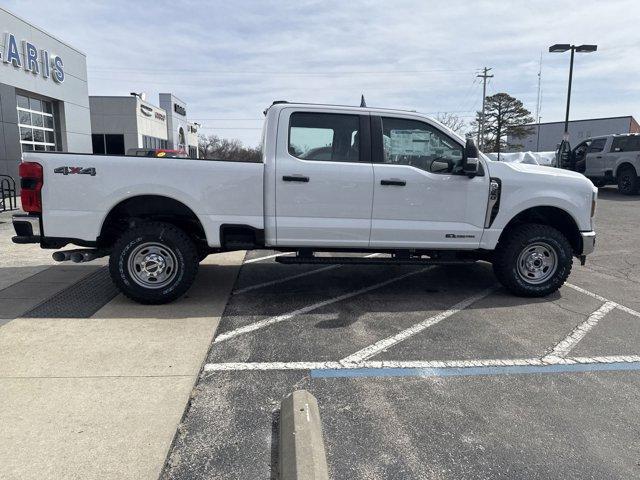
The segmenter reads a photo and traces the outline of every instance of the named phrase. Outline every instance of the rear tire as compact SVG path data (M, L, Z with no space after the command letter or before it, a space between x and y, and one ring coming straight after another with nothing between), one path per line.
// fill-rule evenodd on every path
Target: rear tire
M617 178L618 184L618 188L619 192L625 195L632 195L638 193L640 185L638 178L637 173L633 167L629 166L624 166L618 173Z
M116 242L111 253L109 267L112 279L122 293L136 302L147 304L161 304L168 303L184 295L194 281L198 268L198 252L193 242L185 232L171 224L160 222L146 222L125 232Z
M494 273L502 285L515 295L529 297L540 297L548 295L558 290L569 276L572 265L572 248L568 241L563 234L551 226L536 224L527 224L513 228L499 243L496 249L493 264Z

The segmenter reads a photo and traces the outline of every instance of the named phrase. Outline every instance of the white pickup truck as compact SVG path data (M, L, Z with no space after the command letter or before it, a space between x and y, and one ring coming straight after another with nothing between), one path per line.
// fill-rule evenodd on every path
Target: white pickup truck
M515 295L544 296L558 289L569 275L574 255L583 261L595 248L594 218L597 190L590 181L578 173L547 167L496 162L479 153L472 140L465 140L436 121L415 112L382 109L276 102L265 111L261 163L50 153L26 153L20 166L23 214L14 216L15 243L40 243L42 248L60 249L70 243L86 248L54 252L54 260L88 261L109 254L112 279L123 293L141 303L166 303L183 295L192 284L200 261L207 255L223 251L267 248L296 254L277 257L281 264L317 263L434 264L462 263L480 260L492 262L497 279ZM336 256L335 252L377 252L388 254L372 257ZM334 252L334 256L316 256L320 252Z

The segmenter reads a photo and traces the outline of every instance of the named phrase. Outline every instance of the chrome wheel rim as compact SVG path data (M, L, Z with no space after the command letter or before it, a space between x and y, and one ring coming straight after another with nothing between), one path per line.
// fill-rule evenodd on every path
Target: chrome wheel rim
M129 257L128 268L130 275L137 284L145 288L157 289L165 287L172 282L176 275L177 271L177 261L175 253L165 245L153 242L149 242L138 246L133 250Z
M517 267L518 275L526 282L530 284L539 284L544 282L550 278L556 272L558 263L557 255L555 251L549 244L542 242L537 242L529 245L523 249L518 258L517 263Z

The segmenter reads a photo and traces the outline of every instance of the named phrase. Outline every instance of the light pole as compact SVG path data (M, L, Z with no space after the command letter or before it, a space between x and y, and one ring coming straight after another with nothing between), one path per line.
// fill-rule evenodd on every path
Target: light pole
M549 53L562 53L570 50L571 53L570 58L570 63L568 87L565 122L564 127L563 141L568 141L569 137L568 130L571 91L573 70L574 56L574 52L583 53L589 53L597 50L597 45L583 45L577 46L569 44L556 44L549 47Z

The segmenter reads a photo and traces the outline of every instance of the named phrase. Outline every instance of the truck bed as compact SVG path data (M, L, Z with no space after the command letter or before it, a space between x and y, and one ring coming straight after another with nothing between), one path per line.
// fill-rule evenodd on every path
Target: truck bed
M43 211L42 218L44 235L48 237L74 238L93 242L98 236L107 213L122 201L141 195L158 195L179 201L192 210L199 219L207 235L208 242L211 247L218 247L220 226L229 223L241 223L259 229L264 229L263 188L263 163L215 160L209 161L193 159L90 155L81 154L32 152L23 154L24 161L42 164L44 175L42 194Z

